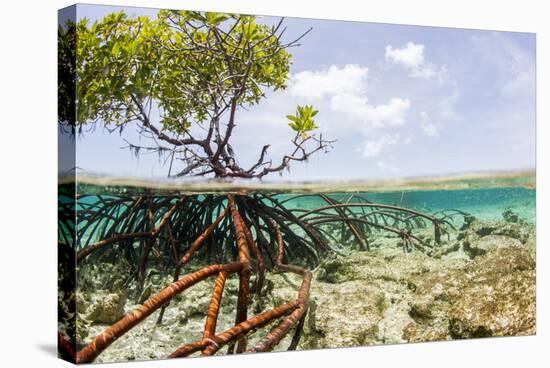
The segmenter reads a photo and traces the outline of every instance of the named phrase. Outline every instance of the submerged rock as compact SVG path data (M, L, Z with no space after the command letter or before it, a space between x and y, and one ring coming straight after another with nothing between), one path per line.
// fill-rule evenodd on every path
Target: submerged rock
M509 247L491 248L483 255L478 257L461 270L452 269L442 273L432 275L428 278L418 281L419 286L413 296L410 313L416 321L405 328L403 337L408 341L431 341L435 339L466 338L476 337L533 334L535 330L535 260L533 248L509 243Z
M502 214L503 218L506 222L517 223L520 221L519 216L514 212L510 209L506 209Z
M463 224L460 230L464 230L470 227L470 226L473 222L477 220L476 217L470 214L465 214L463 217Z
M358 277L359 275L354 268L350 267L348 263L341 258L336 258L323 262L318 269L317 280L333 284L340 283L348 281L352 281Z
M461 241L455 240L433 250L430 257L418 251L407 254L396 248L383 247L370 252L357 252L325 262L316 270L311 292L313 307L308 318L300 348L317 348L420 341L431 341L470 337L533 334L535 330L535 278L534 227L528 224L484 222L473 219L464 231Z
M449 333L454 338L466 338L514 335L528 335L536 333L535 321L536 317L535 302L535 271L520 271L493 279L488 282L480 282L476 280L464 287L462 295L452 306L449 312Z
M534 226L530 224L524 223L498 222L483 221L475 220L457 236L459 240L464 239L468 241L472 241L489 235L498 235L516 239L523 243L527 242L528 239L534 235Z
M124 307L126 300L126 296L122 293L108 293L101 295L97 295L94 300L87 309L84 318L88 321L94 323L100 323L111 324L117 321L124 316Z
M313 271L308 312L298 349L326 348L419 341L430 341L487 336L522 335L535 333L535 263L534 226L519 222L487 222L471 219L466 227L446 238L443 246L431 248L430 256L418 250L405 254L398 246L400 240L397 236L386 235L371 241L372 251L366 252L359 251L326 260ZM162 325L156 325L158 311L119 339L98 358L97 362L136 359L164 358L182 344L200 339L215 279L211 278L189 288L173 299L166 311ZM79 303L94 324L82 323L82 338L89 342L91 338L138 305L127 301L121 288L113 287L76 295ZM252 292L248 312L250 316L295 299L302 279L295 274L267 272L261 299ZM239 281L237 275L231 275L226 282L217 327L218 334L234 325ZM171 283L171 276L150 278L151 296ZM261 328L249 336L249 348L273 328L273 324ZM274 350L286 350L293 335L291 331ZM93 279L94 285L104 285L106 281ZM426 228L427 237L433 231Z
M482 255L486 254L489 250L501 248L516 247L521 247L522 243L520 240L506 236L500 235L490 235L470 241L469 240L464 242L464 250L473 258Z
M464 286L463 291L453 304L449 312L450 326L450 333L453 338L464 338L489 336L522 335L534 334L536 330L536 309L535 254L533 248L525 247L510 247L492 250L482 257L476 258L466 271L472 277Z
M439 269L442 262L419 252L404 254L401 249L385 248L368 252L357 252L348 256L326 262L316 270L312 286L310 299L314 306L310 310L300 345L301 349L367 345L383 343L400 343L405 342L402 336L404 328L414 320L409 314L411 308L408 301L416 286L410 282L415 276L424 275ZM447 263L464 265L464 260L448 260Z
M76 291L76 309L79 314L85 313L89 305L90 301L89 295L84 293L80 291Z
M312 299L316 307L311 309L307 322L303 339L300 343L301 349L365 345L372 344L378 331L378 324L382 318L384 294L380 289L361 281L352 281L334 285L323 284L322 292L315 287L312 294Z

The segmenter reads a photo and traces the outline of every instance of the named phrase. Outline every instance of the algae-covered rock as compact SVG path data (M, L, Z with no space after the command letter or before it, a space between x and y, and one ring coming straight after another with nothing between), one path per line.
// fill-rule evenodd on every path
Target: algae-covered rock
M108 293L104 294L96 295L91 305L87 308L85 318L88 322L111 324L119 320L124 314L124 306L126 302L126 295L123 293Z
M384 297L383 293L379 288L360 281L351 281L335 285L331 284L322 284L322 293L316 286L311 298L315 305L315 309L311 307L305 327L303 338L300 343L301 349L355 346L372 344L375 340L379 322L382 318L382 312L380 306L380 299Z
M506 209L502 214L503 218L506 222L517 223L520 221L519 217L515 212L510 209Z
M461 244L458 242L454 242L435 248L431 251L430 256L434 258L439 259L443 257L448 256L449 254L458 252L460 249Z
M117 292L120 288L123 280L127 279L130 275L132 271L132 267L128 263L123 257L119 257L115 263L104 262L98 263L88 263L80 266L77 273L78 279L78 286L80 290L107 290L113 292Z
M77 315L76 322L76 334L77 342L79 342L83 341L88 337L89 333L89 323L85 320L80 317L80 315Z
M377 331L374 343L393 344L406 342L402 337L402 331L405 326L411 323L412 319L408 314L409 307L407 297L410 294L406 291L407 285L390 284L386 284L386 296L380 299L378 304L379 310L382 314L382 318L377 325Z
M509 241L507 247L489 247L485 254L477 257L461 269L452 269L417 277L414 281L417 287L410 303L410 314L414 321L403 330L403 338L408 341L431 341L439 339L531 334L535 332L535 265L534 248L519 245ZM481 239L491 240L490 235Z
M463 223L460 230L464 230L470 227L470 226L473 222L477 220L476 217L470 214L465 214L463 217Z
M76 291L76 309L79 315L80 314L85 313L87 309L90 302L90 300L89 295L86 294L80 291Z
M188 318L205 318L211 299L213 284L214 279L208 279L185 290L181 295L177 303L177 308L179 311L180 315L184 315ZM221 301L223 306L226 301L224 299L228 296L224 294Z
M400 343L405 341L402 337L402 329L412 321L409 313L408 297L415 287L410 281L415 276L420 277L440 268L442 262L419 252L404 254L400 248L383 248L369 252L357 252L345 257L327 262L315 272L310 299L316 308L311 307L304 331L304 336L300 348L321 348L365 345L381 343ZM448 260L450 264L464 265L463 261ZM326 267L327 263L333 274L327 278Z
M499 248L518 247L522 247L522 242L518 239L506 236L500 235L489 235L470 241L464 241L464 250L473 258L485 254L490 250Z
M520 271L512 274L505 275L483 282L475 281L465 286L463 294L452 306L449 313L449 328L452 338L470 338L479 337L534 334L536 330L535 323L536 318L535 301L535 271Z
M448 326L446 324L434 325L427 329L423 327L419 324L415 322L410 322L403 330L402 338L407 342L415 342L436 341L449 340Z
M347 260L340 258L336 258L323 262L320 266L318 272L318 280L323 281L329 283L339 283L347 281L351 281L357 278L358 274L354 268L350 266Z
M472 278L480 277L484 280L492 278L496 278L501 275L511 274L518 271L534 270L536 266L535 251L533 247L523 246L525 247L514 247L493 249L483 256L475 258L473 262L468 265L465 273Z
M458 235L458 239L466 239L471 241L490 235L498 235L516 239L524 243L534 234L534 226L526 223L501 222L491 221L483 221L475 220L468 227Z
M402 333L402 338L406 341L411 342L444 340L449 338L448 327L448 311L454 299L462 293L462 286L467 280L464 271L467 263L453 263L454 267L448 269L442 268L436 271L414 277L410 282L416 286L413 293L409 297L409 308L408 313L413 322L404 327Z

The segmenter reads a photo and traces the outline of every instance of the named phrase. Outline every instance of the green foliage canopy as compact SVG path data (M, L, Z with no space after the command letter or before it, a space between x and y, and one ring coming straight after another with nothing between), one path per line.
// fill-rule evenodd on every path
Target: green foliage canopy
M187 167L182 173L214 174L220 176L260 177L270 172L271 161L264 161L266 146L262 151L258 164L247 170L237 166L229 141L234 129L237 110L258 104L265 95L265 91L286 88L291 59L288 47L297 46L297 40L285 44L281 39L280 23L275 26L257 23L255 16L189 11L160 10L155 20L142 16L130 18L123 12L109 14L103 20L91 23L85 18L76 24L76 125L84 125L102 121L106 126L122 128L129 123L135 122L154 139L181 148L179 152ZM297 134L293 142L302 146L309 133L317 128L312 118L318 112L310 106L298 106L296 116L288 115L290 126ZM203 138L197 138L190 132L194 126L200 126L207 132ZM289 162L306 160L309 155L304 149L305 158L291 157ZM167 149L159 145L158 150Z

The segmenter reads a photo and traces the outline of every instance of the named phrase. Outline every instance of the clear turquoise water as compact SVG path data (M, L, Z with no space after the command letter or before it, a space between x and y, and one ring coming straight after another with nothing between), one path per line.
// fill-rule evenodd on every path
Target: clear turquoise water
M455 209L467 212L481 219L494 221L502 219L502 213L506 210L512 210L523 220L535 224L536 208L536 190L523 187L498 187L496 188L441 190L395 191L385 192L334 193L330 193L331 197L341 202L358 202L362 199L366 199L371 202L395 205L424 212L431 213L446 209ZM289 207L306 209L320 207L327 205L322 199L312 196L300 198L287 202ZM278 195L284 200L292 195Z
M323 192L328 196L342 203L351 202L370 202L393 205L419 211L428 214L432 214L444 209L453 209L468 213L481 220L496 221L503 220L503 211L512 210L522 221L534 224L536 219L536 189L525 186L511 186L508 181L506 185L496 186L492 182L490 187L478 187L463 189L444 189L396 190L384 191L379 188L375 191L335 192ZM205 196L195 190L190 192L147 188L143 187L105 186L94 184L87 184L76 189L79 195L85 195L76 202L77 216L79 210L95 204L97 210L101 209L100 196L105 200L120 198L126 198L131 199L145 191L152 191L153 195L157 197L171 196L175 199L183 193L195 196L199 199ZM327 206L326 202L314 192L301 194L299 189L293 188L292 194L280 191L276 194L268 192L290 209L308 210ZM95 236L94 227L90 227L81 237L80 241L88 240L93 241L99 239ZM59 202L66 203L71 200L69 196L60 195ZM123 205L119 208L118 213L122 213L127 208ZM255 190L251 195L262 194L262 191ZM77 227L84 226L86 222L78 222ZM361 211L361 208L352 208L351 211ZM224 196L226 192L221 192L216 195ZM116 212L111 212L110 215L117 217ZM106 221L105 226L110 222Z

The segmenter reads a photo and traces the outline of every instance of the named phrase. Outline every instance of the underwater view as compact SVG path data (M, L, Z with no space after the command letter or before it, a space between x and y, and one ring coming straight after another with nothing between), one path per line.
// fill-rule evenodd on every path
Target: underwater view
M527 33L149 8L79 4L59 10L58 49L58 357L74 363L98 363L295 350L305 350L536 334L536 265L535 34Z
M535 200L534 175L476 180L455 180L443 189L420 189L360 191L344 191L336 184L333 191L316 191L316 186L279 186L279 190L213 187L172 189L88 182L60 186L59 213L76 214L76 218L60 217L60 259L76 259L76 284L60 290L60 334L75 335L80 362L106 362L248 352L315 349L498 336L530 335L535 333Z

